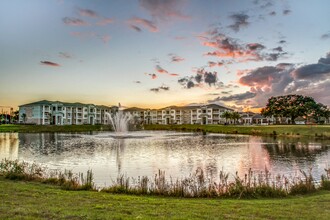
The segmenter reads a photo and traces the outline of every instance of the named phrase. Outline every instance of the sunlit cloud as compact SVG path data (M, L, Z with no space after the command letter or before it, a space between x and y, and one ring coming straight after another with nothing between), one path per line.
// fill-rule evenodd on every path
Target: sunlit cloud
M89 25L89 24L81 19L77 18L64 17L62 20L66 25L75 26L85 26Z
M157 79L157 74L153 73L146 73L144 74L151 77L151 79Z
M217 57L223 59L228 59L235 63L253 61L265 61L263 60L272 61L276 61L287 53L283 51L282 47L275 48L277 51L270 53L265 51L266 47L262 44L258 43L250 43L246 44L238 43L239 41L226 35L218 32L217 28L214 30L207 33L212 35L208 36L210 37L206 37L206 40L202 40L202 45L217 49L210 52L208 52L203 55ZM229 64L229 62L226 63Z
M169 72L158 65L156 65L155 70L159 73L164 74L168 74Z
M48 61L40 61L40 64L54 67L60 67L60 64L54 62Z
M208 61L208 65L210 68L215 67L220 67L224 65L224 63L222 62L218 62Z
M136 25L141 25L143 27L147 29L151 32L158 32L159 30L155 24L155 23L149 20L141 18L135 17L131 19L127 22L129 22L129 25L132 29L131 25L133 25L137 27L139 27Z

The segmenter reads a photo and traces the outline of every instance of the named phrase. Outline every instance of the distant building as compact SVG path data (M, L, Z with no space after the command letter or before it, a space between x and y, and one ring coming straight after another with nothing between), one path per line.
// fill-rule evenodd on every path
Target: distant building
M77 103L69 103L65 102L55 101L42 100L37 102L30 103L19 106L19 123L29 123L43 125L71 125L94 124L108 124L108 119L105 115L106 112L113 113L117 111L119 107L111 107L100 105Z
M226 107L215 104L208 104L210 105L192 106L171 106L159 109L144 109L135 107L126 109L123 111L131 113L136 123L151 124L221 124L225 123L225 119L220 116L226 111L233 112L234 110Z

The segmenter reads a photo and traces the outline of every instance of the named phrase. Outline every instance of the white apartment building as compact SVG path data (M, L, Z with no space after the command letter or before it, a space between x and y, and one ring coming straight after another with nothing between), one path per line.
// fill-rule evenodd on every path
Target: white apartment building
M108 119L105 115L106 112L113 113L117 111L119 107L111 107L99 105L78 103L70 103L55 101L41 100L43 101L34 102L19 106L19 123L29 123L43 125L48 125L52 124L57 125L71 125L94 124L108 124Z
M126 109L123 111L131 113L134 119L137 123L152 124L220 124L225 123L225 119L220 116L226 111L233 112L234 110L215 104L208 104L210 105L194 106L185 106L181 107L175 106L171 106L159 109L144 109L135 107Z

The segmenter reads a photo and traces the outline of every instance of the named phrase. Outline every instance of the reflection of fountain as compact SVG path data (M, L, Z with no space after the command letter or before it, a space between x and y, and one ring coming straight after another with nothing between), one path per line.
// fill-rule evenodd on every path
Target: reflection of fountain
M128 130L128 124L129 122L132 118L131 114L127 113L126 112L125 114L121 108L120 102L118 112L114 115L113 116L109 113L105 113L107 117L108 117L110 122L113 127L114 131L117 133L126 133Z

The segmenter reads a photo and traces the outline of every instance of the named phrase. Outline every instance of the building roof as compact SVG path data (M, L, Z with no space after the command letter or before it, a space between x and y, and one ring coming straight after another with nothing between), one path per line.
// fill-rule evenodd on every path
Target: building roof
M72 103L68 102L54 101L45 100L41 100L41 101L34 102L21 105L18 107L25 107L39 105L46 105L59 104L59 105L75 107L82 106L89 106L91 105L96 107L105 108L111 108L108 106L100 105L90 104L86 104L78 102Z

